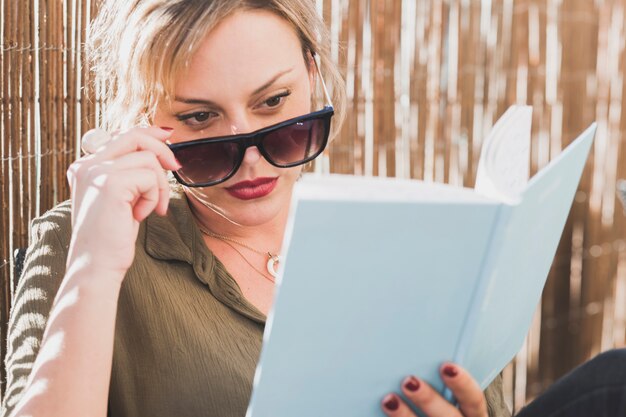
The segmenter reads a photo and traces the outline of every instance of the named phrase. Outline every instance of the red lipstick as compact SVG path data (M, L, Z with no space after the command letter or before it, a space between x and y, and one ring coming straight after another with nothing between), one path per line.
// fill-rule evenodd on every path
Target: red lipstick
M278 178L274 177L264 177L262 178L258 178L251 180L242 181L231 186L225 189L227 192L234 197L243 200L250 200L263 197L271 193L277 184Z

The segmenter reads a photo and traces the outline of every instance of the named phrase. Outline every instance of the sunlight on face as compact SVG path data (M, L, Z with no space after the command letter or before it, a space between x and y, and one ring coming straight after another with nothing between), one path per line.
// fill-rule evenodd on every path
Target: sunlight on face
M309 71L303 56L301 44L295 32L287 22L274 14L264 11L243 11L230 16L211 31L194 56L187 71L181 76L176 84L175 99L170 108L160 113L162 122L175 129L173 140L178 142L199 138L245 133L300 115L310 112L311 82L313 71Z
M228 17L209 33L194 56L187 71L179 77L174 94L175 98L171 105L163 103L155 118L155 124L174 128L171 143L177 143L197 139L250 132L291 118L311 112L311 95L314 78L314 67L305 61L300 40L290 24L275 14L265 11L240 11ZM196 199L204 199L217 206L240 225L253 225L269 221L288 208L292 189L302 167L285 169L272 167L253 146L247 150L242 165L234 176L222 184L192 191ZM232 185L259 178L277 178L277 186L269 195L256 199L244 201L234 197L225 190Z

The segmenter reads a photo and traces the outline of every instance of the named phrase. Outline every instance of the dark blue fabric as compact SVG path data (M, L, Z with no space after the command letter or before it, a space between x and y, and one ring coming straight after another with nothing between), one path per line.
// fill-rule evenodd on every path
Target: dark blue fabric
M515 417L626 417L626 349L616 349L601 354L577 368L556 382L544 393L519 412Z

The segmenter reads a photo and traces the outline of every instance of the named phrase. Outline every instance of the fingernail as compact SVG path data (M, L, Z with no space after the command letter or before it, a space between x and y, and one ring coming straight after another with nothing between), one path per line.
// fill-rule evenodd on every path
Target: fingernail
M456 367L452 365L446 365L443 369L443 371L444 375L445 375L452 378L452 377L456 377L458 375L458 371Z
M175 158L175 161L177 165L177 170L183 169L181 168L183 167L182 164L178 161L179 160Z
M394 394L388 394L383 400L383 405L387 410L392 411L396 411L399 407L399 402L397 398Z
M411 392L416 392L420 387L420 383L418 379L413 376L409 376L404 380L403 385L407 390Z
M159 128L168 132L170 132L174 130L174 128L170 127L166 127L162 126Z

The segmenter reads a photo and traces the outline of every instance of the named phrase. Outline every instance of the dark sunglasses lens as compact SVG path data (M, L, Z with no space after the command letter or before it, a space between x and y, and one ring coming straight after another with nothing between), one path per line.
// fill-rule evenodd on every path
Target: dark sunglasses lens
M309 160L316 156L322 151L328 134L325 119L313 119L292 124L276 130L268 134L263 141L263 148L272 161L279 165L286 165L297 164Z
M209 143L195 145L175 150L174 155L183 167L177 173L186 183L194 185L218 182L232 173L238 163L239 151L237 144L233 143Z

